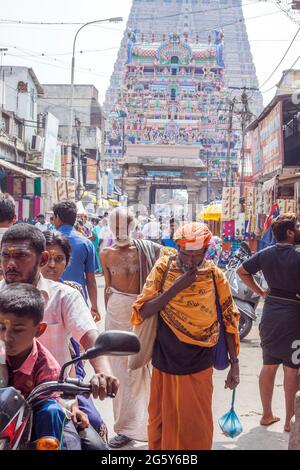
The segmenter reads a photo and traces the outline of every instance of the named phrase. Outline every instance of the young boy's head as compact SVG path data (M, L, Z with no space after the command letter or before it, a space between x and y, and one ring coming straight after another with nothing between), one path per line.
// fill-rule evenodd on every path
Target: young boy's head
M38 289L28 284L10 284L0 291L0 340L4 341L6 348L6 354L9 356L17 356L27 351L30 353L34 339L42 335L46 329L47 325L43 320L44 310L44 298Z

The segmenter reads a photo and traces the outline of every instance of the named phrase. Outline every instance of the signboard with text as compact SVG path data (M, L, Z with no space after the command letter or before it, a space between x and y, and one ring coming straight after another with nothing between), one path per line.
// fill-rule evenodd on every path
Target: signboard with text
M253 169L253 177L256 178L260 177L262 175L263 167L263 163L261 157L260 150L259 131L258 126L252 133L251 146L251 150Z
M86 184L93 185L95 185L97 181L97 163L95 160L88 158L87 157L86 163L87 167L86 172Z
M283 164L283 141L282 118L282 104L280 101L273 109L259 124L258 128L259 130L260 152L260 157L262 161L263 173L265 176L281 169Z

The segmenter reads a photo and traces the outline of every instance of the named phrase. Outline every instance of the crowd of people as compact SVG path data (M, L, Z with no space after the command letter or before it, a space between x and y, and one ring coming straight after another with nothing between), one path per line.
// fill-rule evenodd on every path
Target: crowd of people
M38 384L58 379L62 365L94 345L99 333L97 324L104 312L100 312L96 274L104 276L105 330L131 331L157 315L156 336L152 353L152 362L131 370L127 356L99 357L90 361L94 374L91 380L93 399L81 396L67 404L55 396L47 397L34 411L34 440L48 435L55 437L63 448L68 448L68 432L78 432L81 449L95 449L122 448L133 440L148 442L149 450L209 450L213 444L212 387L214 349L219 339L220 326L218 316L219 308L225 330L226 346L230 365L224 388L235 389L239 383L239 312L233 300L228 281L218 265L223 241L212 234L205 224L194 222L188 223L171 219L135 217L125 208L119 208L89 221L86 214L78 214L75 202L63 201L55 204L50 225L41 213L35 225L16 223L14 199L7 194L0 194L0 225L2 280L0 284L0 339L5 344L8 385L17 388L26 398ZM285 431L289 431L289 422L293 414L293 402L298 386L297 373L299 366L294 365L290 350L299 330L298 257L297 245L300 241L300 225L295 217L284 215L274 222L273 229L278 244L255 255L239 269L239 274L247 285L266 299L260 330L264 364L260 380L260 388L264 414L260 425L270 425L279 419L273 415L271 405L275 376L279 365L283 363L285 374L286 418ZM113 396L114 428L115 436L108 440L108 429L93 401ZM270 290L264 292L252 276L259 270L264 271ZM80 363L70 373L81 379L85 377L85 364ZM290 271L296 275L291 281Z

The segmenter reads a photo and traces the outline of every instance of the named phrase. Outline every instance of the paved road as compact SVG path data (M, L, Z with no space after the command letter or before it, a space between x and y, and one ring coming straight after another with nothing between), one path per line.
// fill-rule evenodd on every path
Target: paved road
M262 362L259 342L258 327L255 325L248 338L242 342L240 360L241 382L238 388L236 402L236 411L240 418L243 425L244 431L240 436L233 440L223 435L218 424L218 419L229 410L231 402L231 392L224 389L225 372L215 372L214 381L214 400L213 409L215 420L214 445L213 448L217 450L286 450L288 445L288 434L283 432L284 414L283 377L282 371L279 372L276 382L274 396L274 413L281 418L281 421L267 428L259 425L259 421L261 416L261 409L258 385L258 378ZM109 398L103 402L97 402L96 405L100 411L108 426L110 436L114 436L113 427L113 420L112 403ZM101 299L101 311L105 312L103 301L103 278L99 277L98 280L99 291ZM133 444L123 449L147 449L145 443L134 442ZM99 324L99 330L104 331L104 314L102 320Z

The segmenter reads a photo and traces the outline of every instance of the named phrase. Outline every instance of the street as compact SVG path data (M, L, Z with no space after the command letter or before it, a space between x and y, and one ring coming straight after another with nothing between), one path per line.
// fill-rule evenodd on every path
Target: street
M235 409L243 425L244 432L234 440L223 435L218 424L218 419L229 411L231 403L231 392L224 389L224 382L227 372L215 372L214 385L213 410L215 425L213 450L287 450L289 434L283 432L284 418L284 408L283 377L282 370L279 371L276 382L273 401L274 405L273 410L275 415L280 417L281 421L269 427L260 426L261 410L258 383L258 379L262 361L258 330L259 326L255 325L249 336L241 343L240 366L240 384L237 390L236 404ZM109 437L113 437L113 416L111 399L107 399L103 402L97 401L96 405L109 428ZM103 291L104 281L103 277L98 277L98 282L102 319L99 325L99 330L104 331L104 312ZM123 448L128 450L133 449L139 450L148 449L145 443L135 442Z

